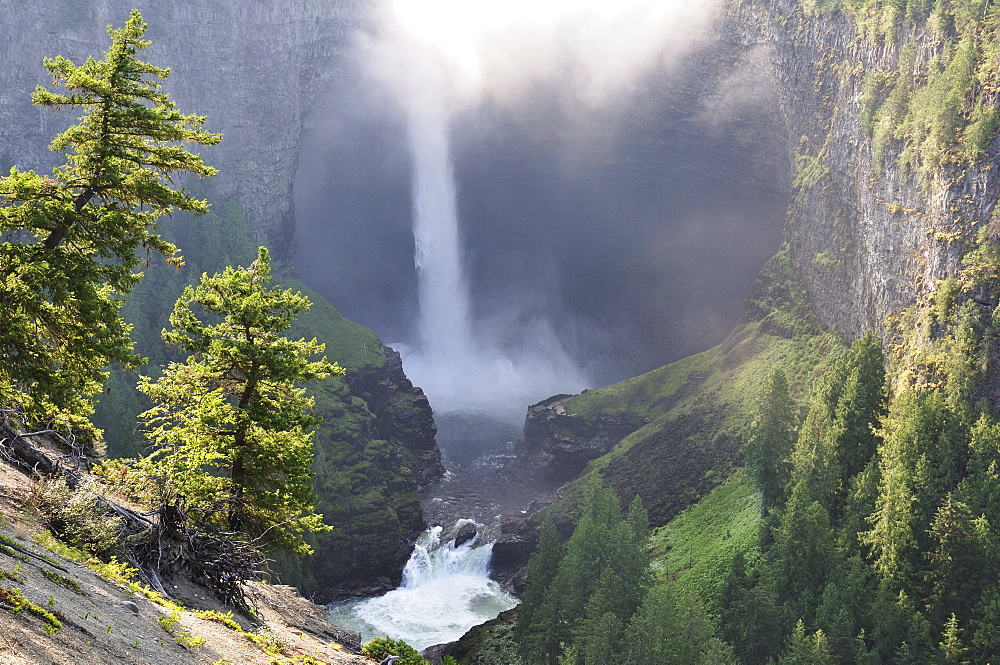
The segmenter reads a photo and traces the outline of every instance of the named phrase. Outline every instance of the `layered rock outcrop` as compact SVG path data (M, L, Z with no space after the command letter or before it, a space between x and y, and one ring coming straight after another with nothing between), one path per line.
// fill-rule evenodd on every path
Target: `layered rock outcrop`
M414 386L404 373L399 352L381 344L378 351L385 356L385 363L379 367L368 365L347 374L346 379L353 395L364 399L375 418L371 435L411 452L415 461L411 469L419 487L440 478L444 472L440 451L435 438L437 429L428 400L422 389Z
M554 482L563 482L577 475L589 461L607 453L623 438L648 422L644 417L631 414L600 414L594 419L588 419L566 409L565 402L573 396L557 395L532 405L528 409L522 437L518 444L518 456L529 476L541 481Z
M918 85L926 62L940 49L932 29L926 25L898 27L894 36L860 36L854 16L842 12L807 15L800 0L734 3L734 14L747 29L749 40L764 34L771 47L781 109L788 125L790 157L796 165L795 189L786 236L814 310L824 324L854 339L872 328L887 337L886 319L937 289L937 281L958 271L961 257L978 229L989 222L1000 180L995 168L1000 150L994 138L983 159L972 164L944 166L922 176L899 163L900 143L892 140L881 155L862 116L884 101L888 90L866 103L862 87L867 73L891 73L911 66L905 83ZM902 62L906 43L916 46L913 66ZM895 116L888 121L901 125L903 118Z

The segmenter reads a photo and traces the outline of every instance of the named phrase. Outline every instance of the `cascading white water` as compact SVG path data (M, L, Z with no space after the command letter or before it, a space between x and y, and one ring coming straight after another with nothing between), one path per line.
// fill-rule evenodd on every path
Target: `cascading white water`
M419 330L421 354L426 362L437 365L461 362L473 352L469 296L463 269L454 179L450 157L449 124L441 67L429 57L423 60L419 69L423 93L406 107L413 171L413 229L415 249L414 263L418 274Z
M489 578L489 566L492 553L492 543L476 547L475 539L455 548L454 540L441 544L442 526L430 528L421 536L403 572L403 581L400 587L380 597L334 604L329 607L328 618L332 623L359 631L364 641L383 636L401 639L420 651L431 645L455 641L471 628L516 605L516 599L502 590L497 583ZM459 520L457 528L470 520Z
M588 384L547 323L538 319L528 322L518 320L513 342L503 325L495 325L487 332L474 324L468 282L464 269L456 187L450 150L450 130L453 96L446 66L437 52L411 39L405 45L407 57L397 61L405 70L399 92L405 97L402 107L406 116L412 163L412 206L418 303L417 339L414 345L392 344L401 351L408 376L425 390L435 409L445 412L485 412L501 418L522 419L525 404L558 392L578 392ZM505 312L509 319L519 319L520 312Z

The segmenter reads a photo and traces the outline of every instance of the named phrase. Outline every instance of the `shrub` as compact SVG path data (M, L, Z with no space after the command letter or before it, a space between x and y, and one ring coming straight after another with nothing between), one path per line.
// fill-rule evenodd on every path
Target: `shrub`
M401 640L395 640L388 637L376 638L365 644L362 650L363 655L380 661L390 655L395 655L400 657L396 665L429 665L428 661L421 656L415 649Z
M111 512L96 490L93 481L84 481L74 490L69 488L63 478L51 480L44 480L37 485L34 502L44 517L46 526L63 541L101 557L109 556L117 549L123 520Z

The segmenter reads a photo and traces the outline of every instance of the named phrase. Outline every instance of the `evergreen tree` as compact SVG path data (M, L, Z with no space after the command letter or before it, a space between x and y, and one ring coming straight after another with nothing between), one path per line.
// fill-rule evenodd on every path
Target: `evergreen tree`
M884 360L878 340L870 332L853 343L849 350L836 359L823 377L817 381L811 394L808 411L793 452L792 484L803 483L813 500L820 502L830 513L831 522L838 523L846 501L845 491L854 476L864 469L875 453L878 440L876 429L886 412L886 396Z
M874 511L868 518L872 530L861 534L862 541L870 547L875 556L875 567L885 578L909 584L910 578L920 566L919 555L926 530L930 524L928 504L935 501L931 491L930 451L934 446L935 433L939 428L939 410L935 407L941 401L932 395L919 395L907 390L895 399L889 413L884 444L879 451L880 483Z
M825 635L822 630L817 630L813 635L808 635L801 619L796 625L778 661L778 665L834 665L835 662Z
M32 102L45 107L82 109L80 120L54 139L51 149L64 153L67 160L47 177L13 167L0 181L0 298L5 320L0 332L0 401L22 407L34 420L56 416L82 428L92 408L89 398L100 390L110 360L132 367L139 362L120 314L122 299L140 279L138 249L143 248L171 257L177 250L155 233L159 217L176 209L203 212L208 204L172 187L172 178L185 173L211 177L216 171L186 149L185 144L215 145L221 138L202 129L205 117L181 114L160 86L170 71L138 60L137 54L151 43L143 39L146 25L136 10L122 28L109 30L111 45L103 60L91 58L79 66L62 57L43 61L55 84L66 89L65 94L38 87Z
M833 567L828 573L826 585L816 613L816 627L823 629L829 642L831 651L838 662L847 663L855 661L859 646L858 637L868 625L876 604L872 576L869 569L859 556L853 556ZM865 646L862 640L861 648Z
M842 475L845 479L853 477L865 467L875 454L879 440L877 430L887 411L887 398L885 362L879 340L870 330L852 345L847 355L843 390L835 409L837 439L835 446Z
M738 665L738 660L732 647L721 639L717 638L713 638L708 641L698 658L697 665Z
M648 513L643 504L641 496L637 494L630 503L626 518L627 524L631 527L635 540L640 546L644 546L650 537L650 526Z
M920 611L913 611L910 615L904 639L896 651L892 662L896 665L931 665L937 662L938 652L931 637L931 625Z
M959 623L955 614L951 614L945 624L942 641L939 645L943 662L946 665L968 665L969 661L965 659L966 654L966 650L962 643L961 634L963 632L959 627Z
M732 562L727 577L720 594L719 604L721 609L720 628L721 637L733 646L745 665L758 665L769 662L780 650L782 632L780 625L779 607L772 581L762 577L758 570L748 570L748 565L742 553L737 553Z
M612 662L622 653L625 636L625 625L621 617L635 610L629 607L625 595L621 593L626 583L608 566L602 570L593 593L588 601L582 618L579 622L575 641L582 656L583 665L601 665Z
M178 502L208 512L222 508L227 528L284 549L309 553L301 533L327 529L314 511L315 497L311 486L312 430L318 420L311 412L313 401L298 384L343 371L324 359L310 360L324 348L314 340L292 340L282 336L298 313L309 307L309 299L297 292L269 288L270 264L267 250L261 246L257 260L247 268L227 268L221 275L203 275L200 286L186 288L169 319L173 329L162 334L165 340L190 354L185 362L170 363L156 382L145 378L140 387L155 404L141 416L157 449L143 464L146 473L159 481L164 503Z
M790 477L789 457L794 443L797 421L795 405L790 396L786 377L779 368L770 375L759 400L753 409L743 454L748 475L762 494L762 513L783 500Z
M937 511L929 531L933 548L926 555L928 565L924 577L928 586L927 603L930 616L939 620L949 612L954 619L956 612L961 619L968 620L981 592L991 579L996 578L996 564L989 545L990 525L984 518L976 518L965 504L949 495Z
M538 579L526 593L526 608L519 609L517 633L522 640L520 650L527 663L536 664L598 662L593 660L610 649L621 650L621 632L641 605L651 583L647 557L648 521L640 499L632 502L628 518L623 518L618 500L613 491L594 482L587 488L581 516L566 546L566 551L548 585L541 589L558 556L554 529L548 530L532 560L538 573ZM609 632L613 627L618 633Z
M781 519L780 526L775 533L775 541L768 567L768 574L772 579L785 612L791 620L803 618L811 622L836 559L833 532L826 509L810 497L801 482L794 489Z
M561 649L557 629L558 615L556 603L547 596L563 556L562 539L550 521L546 521L540 529L538 544L528 563L527 584L516 613L515 638L525 662L552 665L557 663Z
M723 658L726 652L714 643L713 623L697 598L693 596L678 597L669 587L659 586L650 590L643 603L629 624L625 640L627 644L622 662L632 665L685 665L699 662L705 651L711 648L716 652L715 657Z

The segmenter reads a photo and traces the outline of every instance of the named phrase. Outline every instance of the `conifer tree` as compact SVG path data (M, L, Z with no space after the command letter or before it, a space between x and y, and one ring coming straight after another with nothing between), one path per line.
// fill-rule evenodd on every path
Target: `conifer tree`
M776 530L769 570L779 597L792 618L805 618L811 620L820 600L835 558L834 536L826 509L816 501L810 498L802 483L796 485L781 517L780 527Z
M518 634L525 637L519 648L530 665L570 662L575 665L606 651L610 644L618 649L622 637L609 634L597 637L592 634L597 628L623 630L642 603L651 583L646 548L648 521L640 500L633 501L628 519L623 518L618 500L613 491L595 482L588 487L581 515L551 582L542 591L532 582L527 606L518 621ZM541 545L549 552L555 552L553 528L540 543L539 550L532 560L540 571L539 581L551 574L552 554L541 557Z
M560 647L558 639L558 615L555 599L548 596L549 588L557 573L563 556L562 540L557 530L550 521L546 521L540 529L538 544L528 563L527 584L516 613L515 638L525 662L552 665L558 662Z
M165 503L180 501L187 507L209 512L221 507L228 529L294 552L309 553L301 533L328 529L314 512L315 498L311 485L312 438L317 419L311 412L314 400L306 397L300 384L344 371L325 359L311 360L324 349L316 340L292 340L283 336L296 314L309 307L309 300L299 292L269 288L270 264L267 250L261 246L257 260L247 268L227 268L221 275L203 275L200 286L186 288L169 319L173 329L162 334L165 340L190 354L186 361L167 365L158 381L144 379L140 387L156 405L141 416L157 449L144 463L145 472L159 481Z
M782 501L790 478L789 456L793 447L797 422L795 405L790 396L786 376L779 368L770 375L759 400L753 410L746 443L743 448L743 455L749 477L762 494L762 512Z
M884 356L878 338L870 331L852 345L847 355L844 388L836 406L835 414L838 439L836 446L839 461L844 478L850 478L862 470L875 453L878 441L877 429L887 410L887 394Z
M56 86L65 88L64 94L39 87L32 96L37 106L79 109L83 113L78 122L56 137L50 146L67 160L47 177L14 167L0 181L0 303L5 317L0 333L0 401L22 407L34 419L56 417L81 427L92 408L88 398L99 391L110 360L134 367L139 362L120 314L122 299L140 279L138 250L147 249L172 257L176 250L156 233L159 216L176 209L203 212L208 205L172 185L172 178L187 173L207 177L216 172L185 144L213 145L222 137L203 130L204 117L181 114L160 86L170 71L141 61L136 55L151 44L142 38L147 26L135 10L122 29L108 28L112 43L103 60L89 58L80 66L61 56L43 61Z
M943 663L946 665L968 665L969 661L965 659L966 650L963 645L961 635L963 631L959 626L959 621L953 612L945 623L942 639L940 646Z
M987 519L975 517L967 505L949 494L937 511L929 531L933 548L926 553L927 567L924 577L928 587L927 603L929 611L936 611L931 618L939 619L946 613L968 620L981 592L992 579L996 579L996 565L989 542L991 529Z
M799 619L777 665L834 665L834 660L826 637L821 629L809 636L803 623Z

